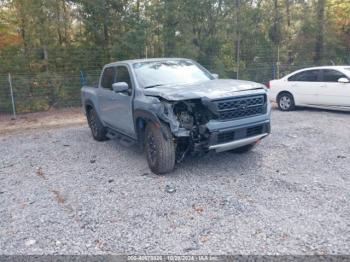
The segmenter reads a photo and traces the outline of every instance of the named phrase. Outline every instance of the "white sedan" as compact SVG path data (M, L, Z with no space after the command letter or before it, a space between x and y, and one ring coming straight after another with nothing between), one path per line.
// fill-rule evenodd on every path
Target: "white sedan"
M297 106L306 106L331 109L350 111L350 66L324 66L318 67L308 68L296 71L280 79L270 81L267 85L269 89L269 94L270 100L277 102L279 109L283 111L288 111L292 110Z

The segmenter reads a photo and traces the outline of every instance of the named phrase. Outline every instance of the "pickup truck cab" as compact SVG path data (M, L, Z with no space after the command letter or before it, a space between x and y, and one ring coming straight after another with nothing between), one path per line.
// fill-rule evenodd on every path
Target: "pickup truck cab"
M215 151L233 151L239 153L249 151L259 141L270 133L270 105L268 100L265 86L254 82L235 80L221 80L197 63L189 59L175 58L162 58L158 59L145 59L121 61L105 65L101 73L98 87L82 87L82 102L93 137L99 141L119 136L138 142L145 151L148 163L152 172L159 174L171 172L174 168L176 162L180 162L188 153Z

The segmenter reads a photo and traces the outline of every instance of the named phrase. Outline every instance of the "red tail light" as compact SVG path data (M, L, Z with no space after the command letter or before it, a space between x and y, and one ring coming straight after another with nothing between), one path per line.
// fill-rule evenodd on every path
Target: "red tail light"
M269 81L265 84L268 89L270 89L271 88L270 81Z

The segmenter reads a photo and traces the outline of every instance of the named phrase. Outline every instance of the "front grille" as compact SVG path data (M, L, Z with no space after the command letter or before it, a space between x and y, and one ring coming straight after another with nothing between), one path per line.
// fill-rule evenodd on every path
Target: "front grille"
M262 134L266 134L270 133L270 126L269 122L264 124L256 125L248 127L237 128L237 129L218 132L216 134L216 132L211 135L211 139L210 144L212 145L221 144L251 137L257 136Z
M230 120L236 119L244 117L259 115L265 113L266 109L266 95L257 95L255 96L243 97L227 99L223 100L213 101L216 103L219 117L219 120L225 121Z
M251 137L257 135L262 134L263 130L263 126L261 125L259 126L251 127L247 129L247 137Z
M223 132L218 134L218 143L223 143L233 141L235 140L235 133L232 131L228 131L230 132Z

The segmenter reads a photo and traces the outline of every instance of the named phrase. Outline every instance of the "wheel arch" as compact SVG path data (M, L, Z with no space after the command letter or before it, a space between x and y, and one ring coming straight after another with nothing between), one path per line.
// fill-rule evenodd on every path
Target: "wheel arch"
M86 114L90 111L88 110L94 109L95 109L95 108L92 101L89 99L85 101L84 104L84 109Z
M276 102L278 102L280 96L284 94L288 94L292 96L294 103L295 104L296 103L295 98L295 97L290 91L284 90L282 91L281 91L277 94L276 98Z
M144 140L144 134L146 127L147 123L151 122L159 126L160 126L161 123L159 119L155 113L146 110L138 109L134 111L134 125L138 141L142 143Z

